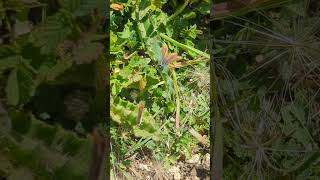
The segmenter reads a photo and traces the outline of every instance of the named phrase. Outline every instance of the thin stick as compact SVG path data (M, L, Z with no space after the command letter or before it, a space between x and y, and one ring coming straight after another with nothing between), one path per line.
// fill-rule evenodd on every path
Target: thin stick
M160 33L160 37L166 40L167 41L168 41L176 46L188 51L191 51L197 54L205 57L209 59L210 59L210 55L204 52L194 48L181 43L169 37L162 33Z
M176 118L175 116L176 124L176 128L178 129L180 125L180 103L179 88L177 83L177 79L175 70L174 68L170 68L173 78L174 90L175 90L176 100Z

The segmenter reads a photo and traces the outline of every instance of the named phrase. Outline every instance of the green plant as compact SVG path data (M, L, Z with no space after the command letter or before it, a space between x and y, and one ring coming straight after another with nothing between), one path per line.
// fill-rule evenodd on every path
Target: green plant
M302 0L290 5L282 5L277 8L265 10L258 9L251 9L249 14L241 16L231 16L227 19L220 19L216 22L219 26L213 30L213 53L215 57L214 67L216 79L213 88L216 94L216 103L213 107L223 120L224 134L219 140L223 139L223 155L216 152L216 159L223 158L223 175L224 179L280 179L285 178L310 179L319 177L318 172L312 167L319 167L319 155L317 127L314 123L318 121L318 116L314 109L319 105L318 82L313 74L317 74L319 54L318 48L319 40L318 22L319 18L318 13L310 13L309 1ZM228 29L237 30L232 32ZM215 150L219 152L217 146Z
M0 3L0 17L1 21L0 30L1 45L0 56L0 79L1 117L6 117L1 124L0 131L1 155L10 169L5 169L5 165L0 167L0 178L16 178L20 179L27 174L30 179L87 179L90 161L92 141L89 139L79 137L87 134L105 118L104 107L103 92L101 92L101 83L106 77L101 75L106 63L106 59L103 54L104 50L103 40L107 37L103 29L105 6L105 2L100 0L92 1L72 0L54 1L24 1L8 0Z
M6 173L1 175L4 177L14 176L20 168L27 168L34 178L31 179L53 179L57 178L62 179L78 178L83 179L87 179L87 175L90 163L90 157L83 154L90 154L92 146L92 142L90 139L80 138L75 134L67 131L59 127L50 126L45 123L40 121L30 114L17 111L13 111L8 113L10 114L12 125L12 129L7 133L3 133L1 130L0 139L1 146L0 153L8 159L8 169L0 169Z
M131 157L146 154L144 157L164 164L171 165L182 159L191 157L193 149L197 146L198 140L188 130L187 126L192 126L199 136L204 135L208 136L209 124L208 96L209 80L207 64L209 56L205 51L206 41L203 35L206 31L205 21L199 22L196 17L208 18L209 12L209 2L203 1L192 1L186 0L182 4L163 1L112 1L111 20L110 42L111 46L110 52L113 58L111 62L111 93L112 141L113 172L116 176L125 175L124 170L130 170ZM168 44L168 54L175 58L175 52L182 58L172 59L166 64L167 57L163 53L165 45ZM144 103L142 119L138 118L140 103ZM198 79L197 83L191 83L190 79ZM141 119L143 124L138 125ZM173 11L177 6L179 10Z

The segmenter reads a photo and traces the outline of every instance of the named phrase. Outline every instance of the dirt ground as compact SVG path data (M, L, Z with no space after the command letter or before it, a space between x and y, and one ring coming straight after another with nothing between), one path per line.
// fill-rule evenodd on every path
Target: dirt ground
M130 174L134 179L141 180L210 180L210 155L208 154L200 156L199 154L194 154L191 159L183 161L178 161L175 166L170 167L169 169L165 169L162 164L156 162L149 159L145 159L134 157L134 162L130 168Z

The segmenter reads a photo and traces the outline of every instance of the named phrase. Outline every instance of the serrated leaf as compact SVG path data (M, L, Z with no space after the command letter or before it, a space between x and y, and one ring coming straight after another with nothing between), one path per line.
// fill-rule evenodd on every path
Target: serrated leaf
M30 39L36 46L41 47L41 53L45 54L52 53L57 48L59 43L63 42L67 36L71 33L71 25L66 23L64 23L64 15L61 13L57 13L57 14L48 18L45 23L38 27L32 32L32 36L30 36Z
M135 31L133 31L132 27L133 25L130 21L129 19L127 23L126 23L124 28L122 32L118 32L119 37L123 39L130 39L130 37L134 35Z
M131 126L133 125L137 125L138 112L138 108L137 104L132 103L128 101L120 99L117 98L114 102L113 100L111 107L110 106L111 112L111 116L114 121L118 123L122 123L127 124ZM152 115L146 110L148 109L144 109L144 112L142 118L143 118L143 122L141 126L141 129L148 130L146 131L151 132L155 131L155 128L157 125L152 117Z
M149 138L150 136L153 140L157 141L161 140L159 139L161 138L154 133L151 133L145 130L141 129L137 127L134 127L134 133L136 137Z

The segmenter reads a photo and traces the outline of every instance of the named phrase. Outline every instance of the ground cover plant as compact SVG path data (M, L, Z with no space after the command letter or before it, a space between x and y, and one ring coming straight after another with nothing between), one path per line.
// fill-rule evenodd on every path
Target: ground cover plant
M92 158L92 147L100 141L97 130L92 140L91 130L98 125L103 126L106 115L105 109L106 103L105 97L106 59L104 53L105 28L106 6L105 1L97 0L38 0L27 1L13 0L5 0L0 2L0 140L0 179L19 179L30 180L37 179L41 180L50 179L87 179L91 171L89 179L98 179L99 173L107 173L106 169L90 169ZM98 158L102 159L108 154L104 154ZM102 126L102 131L107 130Z
M167 179L208 178L209 169L208 165L209 153L209 75L209 56L207 49L208 20L210 11L210 1L187 0L183 1L149 0L143 1L119 0L121 1L111 1L110 10L110 44L111 64L110 89L111 93L110 110L112 122L111 127L111 136L112 140L111 147L111 174L114 179ZM199 158L192 162L192 157Z
M262 6L258 8L245 8L239 14L235 11L221 11L222 7L220 3L220 13L212 13L212 20L211 33L213 40L213 56L211 76L213 78L211 86L214 94L212 98L215 121L214 153L213 176L226 179L319 179L320 160L319 141L319 86L320 34L319 29L320 21L319 2L310 0L294 0L281 4L277 3L272 9ZM273 1L263 1L267 3Z

